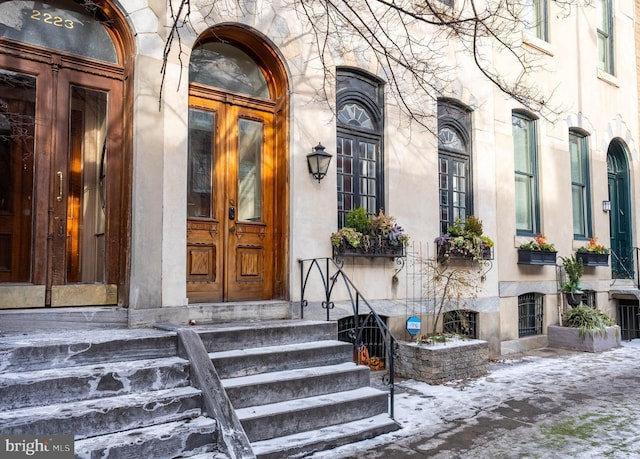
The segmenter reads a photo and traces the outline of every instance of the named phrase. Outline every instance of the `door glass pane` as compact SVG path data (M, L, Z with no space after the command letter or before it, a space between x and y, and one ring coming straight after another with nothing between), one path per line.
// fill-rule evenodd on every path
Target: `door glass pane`
M0 70L0 282L31 282L32 227L34 210L33 190L34 184L34 141L36 81L33 77L12 72Z
M67 224L67 282L89 283L104 282L105 268L105 230L107 159L108 155L106 138L107 130L107 93L74 86L71 89L68 167Z
M261 164L263 140L263 123L244 119L240 119L238 125L238 219L242 221L262 221L262 207Z
M214 129L214 113L201 110L189 109L189 140L188 163L188 180L187 207L188 217L213 218L212 208L213 200L213 160L215 156L213 135Z

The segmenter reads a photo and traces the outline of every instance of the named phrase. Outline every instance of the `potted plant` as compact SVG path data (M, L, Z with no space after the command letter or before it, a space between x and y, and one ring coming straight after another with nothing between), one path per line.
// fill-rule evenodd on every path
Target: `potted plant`
M603 245L597 243L597 236L592 238L590 238L588 246L578 248L576 252L576 257L582 260L584 266L608 266L609 249Z
M435 241L437 248L437 255L438 261L442 262L452 258L480 261L492 259L493 255L492 250L494 243L492 239L483 234L483 225L481 220L471 215L466 217L464 224L461 218L456 219L453 225L449 226L446 233L439 236Z
M572 308L563 315L562 326L552 325L548 327L548 343L550 347L558 347L591 352L599 352L620 346L620 327L604 313L594 308L582 304Z
M409 238L402 227L397 224L394 217L388 216L381 210L374 216L368 216L365 209L360 206L348 212L345 226L332 234L330 238L333 248L334 256L359 256L378 257L382 256L391 257L403 256Z
M567 257L561 257L564 270L567 276L567 280L561 284L561 290L565 295L568 304L573 307L578 306L582 301L582 293L580 286L581 278L584 272L584 268L582 260L573 256Z
M539 265L555 265L557 253L553 243L548 242L544 234L537 234L533 240L520 245L518 249L518 264Z

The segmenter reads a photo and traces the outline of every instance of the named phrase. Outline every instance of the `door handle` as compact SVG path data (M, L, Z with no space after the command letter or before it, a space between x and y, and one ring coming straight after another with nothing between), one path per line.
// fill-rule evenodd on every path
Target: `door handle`
M58 171L57 174L59 181L58 196L57 194L56 201L61 202L63 198L63 173L60 171Z
M229 207L229 211L228 216L229 214L229 220L235 220L235 207Z

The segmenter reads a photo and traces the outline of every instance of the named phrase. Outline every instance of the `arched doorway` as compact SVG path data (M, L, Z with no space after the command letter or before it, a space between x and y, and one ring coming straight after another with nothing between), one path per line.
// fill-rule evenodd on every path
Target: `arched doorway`
M283 66L271 48L255 35L240 27L228 25L215 28L204 34L194 46L190 61L189 140L187 207L187 295L190 302L205 302L286 299L288 290L288 214L287 81Z
M125 230L129 216L128 181L124 173L130 161L127 127L125 56L133 55L123 44L130 43L123 20L107 5L82 6L71 0L45 2L9 1L0 4L0 171L0 308L117 304L126 286L125 259L129 242Z
M613 140L608 147L607 160L609 198L611 206L610 215L610 245L612 252L611 262L613 278L633 278L634 274L633 257L633 248L631 202L629 168L625 149L619 140Z

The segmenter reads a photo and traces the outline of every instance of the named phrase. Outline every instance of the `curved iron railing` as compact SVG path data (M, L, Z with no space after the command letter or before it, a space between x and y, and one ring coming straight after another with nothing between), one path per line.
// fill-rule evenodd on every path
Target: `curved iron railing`
M301 289L300 312L301 318L304 318L304 311L308 304L305 294L312 272L319 273L324 292L324 299L321 307L326 310L326 320L330 321L330 310L335 308L335 303L330 299L335 287L341 279L348 293L354 317L354 328L352 336L355 354L362 343L363 325L368 322L369 317L373 317L384 341L386 357L389 373L385 381L389 388L389 395L390 399L389 410L390 417L394 419L394 358L398 345L398 341L384 321L365 298L342 269L343 265L331 258L316 258L312 259L299 259L301 278ZM361 301L368 309L367 317L363 321L360 317L360 305Z

